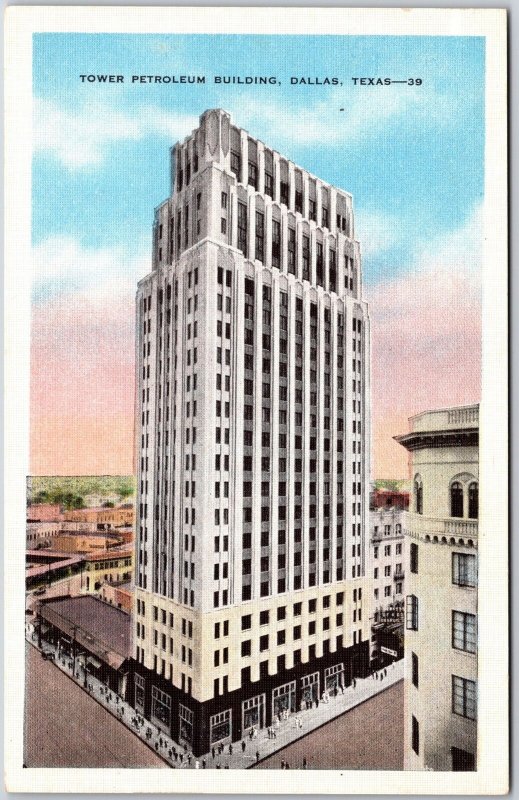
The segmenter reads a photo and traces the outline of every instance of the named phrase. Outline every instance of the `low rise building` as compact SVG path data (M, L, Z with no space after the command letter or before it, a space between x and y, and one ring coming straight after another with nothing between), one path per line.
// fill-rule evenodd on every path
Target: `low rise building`
M392 508L407 509L409 506L409 492L384 489L376 489L371 493L370 502L371 509L388 508Z
M85 592L96 592L100 590L103 583L107 582L112 583L118 583L131 580L133 571L133 550L120 550L116 551L106 551L99 553L84 554L84 579L83 583Z
M52 547L63 552L85 553L96 552L103 552L112 548L116 548L123 544L123 538L115 535L94 533L77 533L73 531L63 531L58 534L52 543Z
M132 612L133 598L133 585L131 581L126 581L118 584L106 583L102 584L100 592L100 598L111 605L113 605L129 614Z
M54 522L63 519L60 504L41 504L30 504L27 508L27 522Z
M126 696L131 648L131 619L130 615L98 598L90 596L72 597L68 596L39 602L36 607L35 626L40 647L46 642L57 648L58 657L67 657L73 660L75 673L84 679L86 685L89 673L93 675L122 697Z
M101 507L72 510L64 512L64 519L67 521L91 522L96 524L98 530L108 530L112 528L126 527L134 525L135 513L134 507L126 503L123 507L115 508L107 508Z
M38 522L26 522L26 549L36 549L49 547L53 546L56 549L60 549L56 544L56 538L66 533L95 533L97 530L97 524L92 522L87 522L56 520L58 521ZM119 530L117 535L120 535L122 540L126 542L132 540L126 531L119 534Z

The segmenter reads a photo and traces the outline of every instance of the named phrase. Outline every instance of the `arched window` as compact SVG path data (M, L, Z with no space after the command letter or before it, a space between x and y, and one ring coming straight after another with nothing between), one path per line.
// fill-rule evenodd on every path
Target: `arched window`
M468 517L471 519L478 519L478 482L473 482L469 484L468 491Z
M416 475L414 484L415 504L415 510L417 514L423 514L423 487L421 477Z
M451 501L451 517L463 518L463 491L461 483L454 481L451 485L450 491Z

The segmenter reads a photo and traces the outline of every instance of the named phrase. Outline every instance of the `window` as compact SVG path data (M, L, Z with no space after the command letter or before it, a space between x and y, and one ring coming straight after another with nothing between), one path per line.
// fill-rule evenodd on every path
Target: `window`
M294 228L288 228L288 272L295 275L296 269L296 232Z
M410 572L417 574L418 572L418 545L414 543L411 543L410 548Z
M476 556L470 554L452 553L452 582L458 586L473 587L477 586L476 565Z
M258 169L256 164L252 162L248 162L248 184L252 186L256 189L258 188Z
M452 710L454 714L464 717L475 721L477 714L476 683L477 682L454 675L452 677Z
M221 194L221 205L222 209L226 209L227 207L227 202L228 196L227 198L227 193L223 192Z
M418 756L419 752L419 724L416 718L412 715L412 749Z
M231 156L230 163L231 171L234 173L238 180L240 180L241 164L241 157L239 153L235 151L231 151Z
M476 653L477 649L476 615L457 611L452 611L452 648L471 653Z
M478 519L478 482L473 482L469 484L468 491L468 517L471 519Z
M451 510L451 517L459 518L463 517L463 491L461 483L456 481L451 484L450 490Z
M269 649L269 638L268 633L264 635L260 636L259 644L259 648L260 652L263 652Z
M264 262L264 214L261 212L256 212L256 220L255 243L255 259Z
M267 625L269 622L269 610L264 610L260 612L260 625Z
M413 595L408 595L406 598L406 629L411 630L418 630L418 598Z
M414 686L418 688L419 684L418 663L418 657L413 651L412 656L412 682Z
M237 243L238 249L242 251L245 256L247 255L247 208L245 204L238 202L238 238Z
M242 616L241 621L241 629L243 630L247 630L251 628L251 616L250 614L248 615Z
M423 514L423 487L421 477L417 476L414 483L415 509L416 513Z
M265 189L265 193L273 199L274 193L273 175L265 170L264 181Z
M279 221L273 219L272 224L272 266L278 268L280 267L281 248L281 225Z
M246 657L251 655L251 640L246 640L241 643L241 655L242 657Z

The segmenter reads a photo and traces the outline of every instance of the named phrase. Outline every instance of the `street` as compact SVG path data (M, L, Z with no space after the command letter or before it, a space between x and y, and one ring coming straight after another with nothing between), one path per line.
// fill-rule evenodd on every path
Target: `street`
M33 646L26 644L26 688L24 729L25 733L24 760L27 767L156 767L167 768L167 764L153 752L119 721L50 661L45 661Z
M260 762L255 769L280 769L282 761L288 762L290 768L302 769L303 758L307 758L307 769L334 769L399 770L403 769L403 727L404 723L403 706L403 680L349 711Z

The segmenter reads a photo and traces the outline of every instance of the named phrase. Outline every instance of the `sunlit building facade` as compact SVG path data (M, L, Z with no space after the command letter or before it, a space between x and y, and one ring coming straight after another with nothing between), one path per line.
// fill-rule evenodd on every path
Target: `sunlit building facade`
M411 432L394 438L410 451L414 492L410 511L405 515L404 530L407 542L408 562L406 566L405 663L404 699L405 711L405 768L410 770L469 771L477 769L477 584L478 562L479 434L479 405L424 412L410 419Z
M155 211L153 271L139 283L137 295L137 345L136 444L138 481L133 655L135 660L134 706L171 735L201 754L217 743L239 739L252 729L269 725L278 713L290 712L365 673L369 662L370 588L368 579L370 443L369 320L362 289L359 243L355 240L352 197L307 172L234 125L226 111L205 111L195 132L171 149L171 196Z

